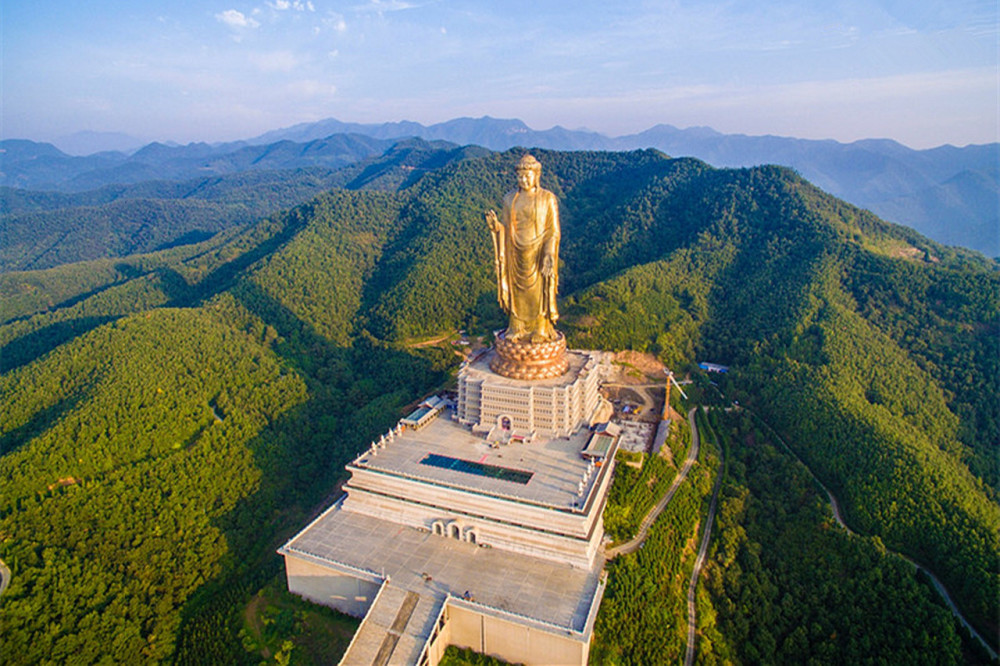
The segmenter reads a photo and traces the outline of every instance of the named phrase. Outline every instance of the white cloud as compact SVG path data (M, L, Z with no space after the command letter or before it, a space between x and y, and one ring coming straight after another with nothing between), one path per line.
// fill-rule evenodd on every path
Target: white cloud
M270 7L278 11L285 11L289 10L302 11L307 11L314 12L315 8L312 2L303 2L300 0L276 0L273 2L265 2Z
M353 8L357 12L375 12L379 14L386 12L390 12L411 9L417 6L413 3L402 0L372 0L366 5L360 5Z
M273 52L257 53L251 54L248 59L260 70L264 72L287 72L295 70L301 63L298 57L290 51L271 51Z
M256 28L260 26L259 22L252 18L248 17L238 10L230 9L215 15L217 20L232 28Z
M323 24L337 32L342 33L346 32L347 28L347 25L342 15L331 12L326 19L325 17L322 21Z

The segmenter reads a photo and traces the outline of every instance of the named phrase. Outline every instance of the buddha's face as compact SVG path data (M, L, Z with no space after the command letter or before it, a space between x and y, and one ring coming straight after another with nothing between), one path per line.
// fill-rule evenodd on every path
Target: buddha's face
M538 185L538 173L533 169L519 169L517 172L517 176L518 184L521 190L532 190Z

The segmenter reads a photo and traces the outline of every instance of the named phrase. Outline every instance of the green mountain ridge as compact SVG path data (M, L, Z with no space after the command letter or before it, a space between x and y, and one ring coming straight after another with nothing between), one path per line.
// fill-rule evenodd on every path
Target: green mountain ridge
M318 166L289 169L252 170L180 181L158 180L129 185L116 184L73 194L0 187L0 235L5 239L0 249L0 272L44 269L93 259L121 257L195 243L223 230L249 223L306 202L333 187L360 190L394 190L411 185L426 174L451 162L486 154L486 149L458 146L441 141L405 140L394 143L385 152L336 169Z
M302 205L196 243L147 254L0 275L0 403L6 416L0 428L0 557L12 567L13 581L0 606L0 657L10 664L77 654L81 661L150 659L205 663L246 659L213 598L237 597L277 544L334 485L344 463L424 392L439 386L455 363L449 351L407 348L406 341L462 328L484 332L500 326L484 210L498 205L520 151L487 155L430 152L354 178L383 191L334 189ZM997 384L998 265L973 252L947 248L833 198L784 168L723 169L649 150L624 153L535 151L544 166L542 183L561 197L562 325L575 347L648 350L678 369L702 357L730 364L736 394L772 424L842 501L852 527L926 563L943 579L967 616L989 636L997 633L1000 538Z

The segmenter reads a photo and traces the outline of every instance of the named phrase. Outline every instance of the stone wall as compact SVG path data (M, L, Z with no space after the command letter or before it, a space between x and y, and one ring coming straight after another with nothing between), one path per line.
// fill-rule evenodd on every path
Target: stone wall
M288 590L313 602L330 607L353 617L363 618L371 606L381 586L381 582L365 580L357 576L338 572L328 566L324 566L285 552L285 566Z

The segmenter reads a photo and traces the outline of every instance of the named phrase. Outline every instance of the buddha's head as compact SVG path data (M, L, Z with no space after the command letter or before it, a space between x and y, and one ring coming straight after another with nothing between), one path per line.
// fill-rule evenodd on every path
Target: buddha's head
M516 167L518 186L523 190L531 190L538 186L541 170L541 164L535 157L530 154L525 154L518 163Z

